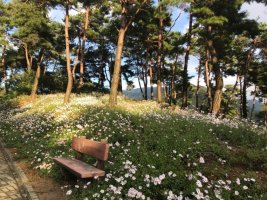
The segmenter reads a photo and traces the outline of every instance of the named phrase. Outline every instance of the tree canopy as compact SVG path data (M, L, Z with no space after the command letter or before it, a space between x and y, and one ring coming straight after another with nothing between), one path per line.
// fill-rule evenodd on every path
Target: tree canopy
M256 85L259 89L256 95L260 98L266 97L266 43L266 24L247 18L247 13L241 10L241 6L245 3L250 3L255 1L225 0L194 1L170 0L149 1L145 0L101 1L75 1L71 0L61 1L33 1L13 0L8 2L0 0L0 18L1 72L2 82L7 95L31 94L34 100L37 94L46 92L66 92L65 103L68 103L72 92L77 94L93 91L110 91L110 105L114 107L117 103L117 96L122 90L122 81L126 80L129 89L133 88L133 83L138 81L143 99L156 98L159 103L165 102L178 105L183 108L192 107L195 96L193 95L195 86L189 82L192 75L188 72L192 67L190 60L193 56L199 59L199 66L195 73L199 77L197 86L202 76L206 85L206 93L197 105L197 109L217 115L227 115L230 105L224 102L235 102L240 109L239 116L247 118L247 94L249 86ZM179 15L176 20L172 15L174 10L188 13L188 29L184 34L172 29L175 23L180 24ZM49 12L54 8L64 10L65 16L63 23L54 21L49 16ZM229 76L237 76L237 83L231 87L227 86L228 96L224 94L224 79ZM267 2L258 0L254 2L266 4ZM157 90L152 89L157 83ZM72 11L77 14L71 15Z

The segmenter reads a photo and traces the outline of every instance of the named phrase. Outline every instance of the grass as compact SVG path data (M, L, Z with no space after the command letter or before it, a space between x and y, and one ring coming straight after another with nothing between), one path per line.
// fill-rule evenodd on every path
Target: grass
M63 179L57 166L53 163L51 158L55 156L73 156L74 152L70 148L71 138L75 135L83 135L96 140L107 138L110 145L109 159L106 165L107 175L104 180L87 180L82 184L65 187L69 199L157 199L258 199L267 199L267 188L266 184L267 178L267 130L252 123L223 119L215 119L211 116L205 116L193 111L172 111L160 108L154 101L133 101L120 97L118 107L114 109L107 108L108 96L88 96L74 97L68 106L63 105L63 94L41 96L36 102L29 104L26 96L12 101L6 101L1 104L0 121L0 137L10 147L16 147L19 151L19 156L27 159L33 168L39 169L42 175L52 177L59 181ZM89 158L87 162L93 162Z

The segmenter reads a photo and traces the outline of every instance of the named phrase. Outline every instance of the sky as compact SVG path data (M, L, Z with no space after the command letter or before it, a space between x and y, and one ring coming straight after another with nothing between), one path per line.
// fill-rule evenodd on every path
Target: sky
M246 3L242 5L241 11L247 11L249 20L250 19L254 19L258 21L259 22L263 22L267 23L267 7L263 5L265 4L253 3ZM185 33L188 27L188 14L183 12L177 21L173 28L173 30L178 31ZM198 60L196 57L190 56L188 72L190 76L195 76L189 81L193 84L196 85L197 79L196 73L196 69L198 65ZM64 8L61 7L57 7L59 8L50 11L49 15L51 19L63 22L64 16ZM224 84L226 85L230 84L234 84L237 78L228 76L227 78L224 78ZM172 18L175 20L180 13L180 10L176 9L171 10L173 14ZM136 79L134 82L135 88L136 88L140 87L139 86ZM203 80L203 78L201 78L201 80L200 84L205 87L205 84ZM123 89L126 89L126 85L124 80L123 83ZM71 11L70 14L75 14L75 11Z

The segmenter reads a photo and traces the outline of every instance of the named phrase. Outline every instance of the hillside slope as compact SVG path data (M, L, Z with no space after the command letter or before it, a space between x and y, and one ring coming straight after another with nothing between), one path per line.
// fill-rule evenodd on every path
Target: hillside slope
M152 101L135 101L119 97L119 104L118 108L110 109L107 105L109 96L88 96L72 97L70 105L63 105L63 94L40 96L36 102L30 104L27 97L22 97L10 102L1 102L0 121L0 138L10 147L15 147L20 150L18 158L22 157L27 159L33 168L39 169L42 174L59 180L63 178L58 167L53 162L51 158L57 156L73 156L74 152L70 150L70 143L73 136L85 135L89 138L96 140L107 138L110 145L109 159L106 165L106 179L94 181L88 180L83 185L67 187L69 199L153 199L157 200L166 199L267 199L267 193L267 131L255 124L224 119L218 119L190 111L172 111L168 108L162 108ZM88 162L93 162L89 158Z

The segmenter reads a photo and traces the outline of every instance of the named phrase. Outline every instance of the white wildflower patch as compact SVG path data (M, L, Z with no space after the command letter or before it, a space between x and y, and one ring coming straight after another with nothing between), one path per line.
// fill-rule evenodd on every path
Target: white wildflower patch
M225 155L225 152L221 153L215 146L216 154L212 149L203 148L206 142L200 133L192 133L188 131L199 123L205 123L204 133L214 137L214 144L208 145L222 145L222 150L232 153L238 151L233 143L223 141L220 134L222 126L229 125L227 130L222 133L233 135L234 129L242 126L237 121L223 118L218 119L211 115L204 115L198 112L187 110L180 110L174 113L161 108L155 101L133 102L118 96L119 109L107 109L108 96L96 97L85 95L73 96L70 104L66 106L62 104L64 94L41 96L36 102L22 108L12 109L8 111L0 111L0 119L11 126L6 130L0 127L0 137L7 139L11 142L21 143L28 148L23 149L25 156L29 156L29 162L34 168L53 176L55 164L51 158L64 156L72 157L74 153L70 146L72 137L84 135L94 140L99 141L104 138L108 140L109 146L109 159L105 162L106 176L102 178L94 177L93 183L89 182L81 185L62 187L67 196L76 195L83 199L115 199L140 199L151 200L163 195L165 199L172 200L207 199L223 199L224 194L241 199L248 199L253 197L254 185L258 183L255 177L233 176L231 172L222 174L216 172L225 170L232 164ZM262 134L254 125L250 127L256 135ZM212 170L208 171L210 162L215 165ZM263 147L261 151L266 152L267 147ZM165 130L167 124L169 132Z

